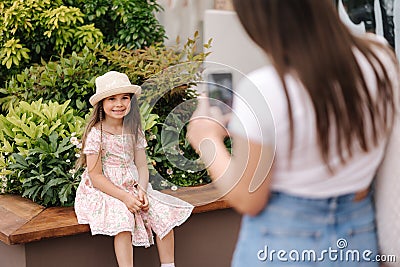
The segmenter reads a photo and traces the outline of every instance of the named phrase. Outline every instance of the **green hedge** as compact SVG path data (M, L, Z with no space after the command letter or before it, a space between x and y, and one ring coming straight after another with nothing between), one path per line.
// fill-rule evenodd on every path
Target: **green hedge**
M9 77L36 63L40 63L43 58L46 62L55 56L62 56L81 51L86 47L92 50L100 44L115 45L122 45L133 49L144 48L156 43L163 43L165 36L165 30L155 17L155 13L162 10L155 0L92 0L88 1L78 0L2 0L0 4L0 87L9 79Z

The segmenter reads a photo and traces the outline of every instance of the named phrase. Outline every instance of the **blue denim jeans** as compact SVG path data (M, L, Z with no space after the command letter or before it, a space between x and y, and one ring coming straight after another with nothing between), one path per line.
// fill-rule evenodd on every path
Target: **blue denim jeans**
M359 201L354 201L354 194L324 199L309 199L273 192L265 209L256 217L244 216L243 218L238 241L234 254L232 266L237 267L247 266L251 267L262 266L359 266L378 267L380 265L374 260L378 252L374 212L370 195Z

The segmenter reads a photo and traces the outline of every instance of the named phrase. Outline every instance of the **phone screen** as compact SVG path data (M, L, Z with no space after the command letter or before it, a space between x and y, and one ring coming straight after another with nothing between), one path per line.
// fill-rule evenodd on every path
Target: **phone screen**
M208 96L210 99L210 105L212 105L220 107L223 113L229 113L232 106L233 94L232 73L224 72L226 73L212 73L208 74L207 79Z

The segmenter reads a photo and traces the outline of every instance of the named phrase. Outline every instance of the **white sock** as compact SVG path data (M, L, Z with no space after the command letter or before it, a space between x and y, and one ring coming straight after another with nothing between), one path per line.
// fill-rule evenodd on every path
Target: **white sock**
M169 263L165 264L161 264L161 267L175 267L175 264L173 263Z

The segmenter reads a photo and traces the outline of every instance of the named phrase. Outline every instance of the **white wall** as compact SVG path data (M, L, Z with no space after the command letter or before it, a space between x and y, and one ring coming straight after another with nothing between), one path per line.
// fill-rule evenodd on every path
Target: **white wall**
M211 52L206 61L211 61L224 64L236 69L246 74L264 65L268 62L263 52L252 41L248 36L241 25L235 12L219 10L206 10L204 18L204 25L203 30L204 36L204 40L208 40L209 38L213 38ZM234 72L234 87L238 78Z
M206 9L214 8L214 0L159 0L157 1L161 6L165 10L156 14L157 18L164 27L168 38L164 43L168 46L175 45L177 36L180 36L181 43L185 43L188 38L193 38L194 31L200 31L200 36L203 36L201 31L204 17L204 13ZM203 39L199 41L203 44Z

